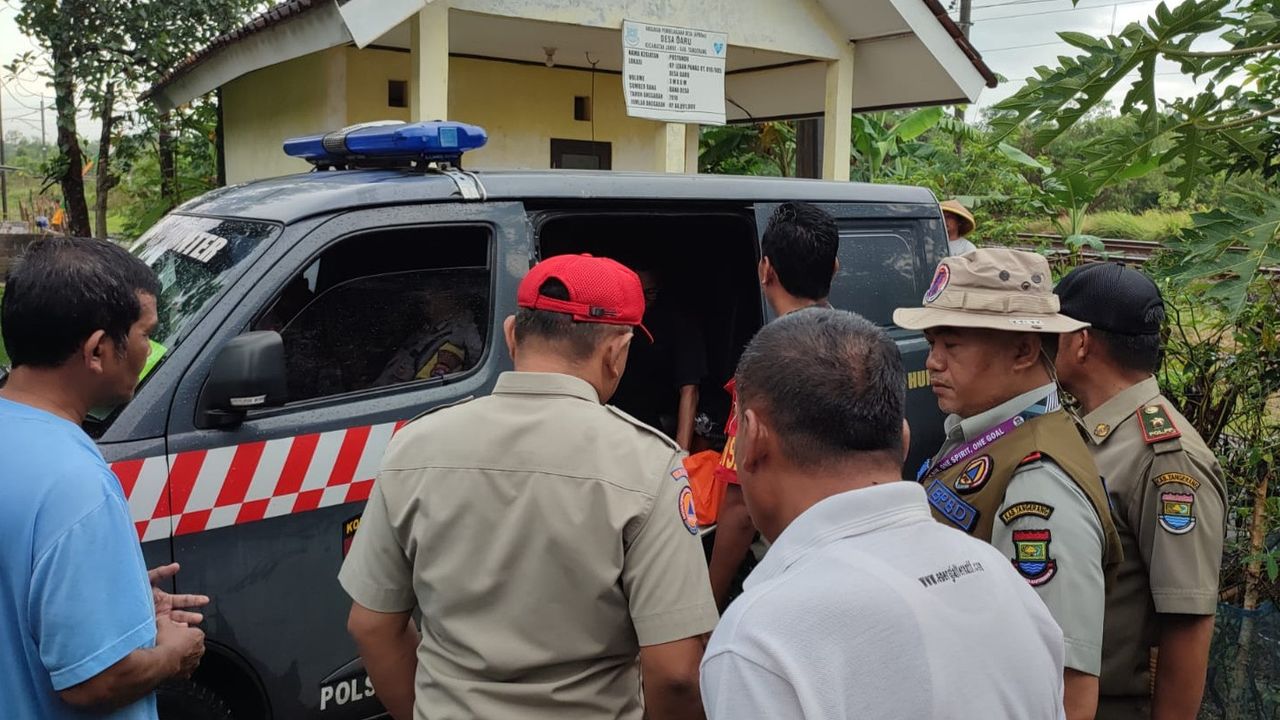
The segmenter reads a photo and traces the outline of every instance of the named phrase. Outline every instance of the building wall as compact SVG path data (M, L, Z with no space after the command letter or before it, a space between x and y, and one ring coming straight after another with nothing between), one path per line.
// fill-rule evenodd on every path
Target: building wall
M574 96L591 96L592 74L584 71L454 57L450 62L449 101L450 119L480 125L487 130L490 138L485 148L468 154L466 162L470 169L544 169L550 167L550 139L592 140L592 122L574 120ZM620 75L595 73L594 140L611 143L613 170L654 170L658 161L657 148L659 123L626 116Z
M330 88L346 88L347 66L344 48L334 48L261 69L227 83L222 89L227 179L230 184L306 171L308 163L285 156L282 149L282 142L290 137L324 132L347 125L347 93L333 93Z
M346 121L347 125L380 120L393 120L410 121L409 107L393 108L388 105L388 84L390 80L410 81L410 53L391 50L347 48L343 49L347 65L346 74Z
M816 0L705 0L677 2L670 0L527 0L450 0L451 9L508 17L515 17L614 30L620 29L623 19L728 32L730 44L829 59L838 58L840 50L848 41Z
M223 89L226 159L229 184L306 171L307 163L284 156L281 142L288 137L325 132L353 124L377 120L409 120L409 109L388 107L387 80L409 78L409 53L386 50L359 50L348 47L317 53L252 73L227 84ZM589 72L456 57L450 59L449 119L480 125L490 133L486 147L468 154L466 166L477 169L549 169L551 139L592 140L593 122L574 120L574 96L591 96L592 78ZM594 140L611 143L613 170L656 170L661 156L657 149L663 124L626 116L620 75L601 73L595 74Z

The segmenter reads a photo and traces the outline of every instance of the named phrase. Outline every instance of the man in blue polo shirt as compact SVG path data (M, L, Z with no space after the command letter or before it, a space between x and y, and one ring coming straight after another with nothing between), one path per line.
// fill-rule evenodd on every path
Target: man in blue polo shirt
M0 523L6 538L0 545L0 691L6 717L50 719L96 717L143 719L156 718L154 690L165 679L190 676L203 652L203 632L188 625L200 616L173 607L208 602L206 597L168 595L151 587L123 492L99 451L79 426L91 408L116 405L129 400L150 351L149 335L157 325L157 281L147 266L111 242L50 237L33 245L9 273L0 313L3 338L14 367L0 391ZM153 579L174 572L176 565L154 571Z

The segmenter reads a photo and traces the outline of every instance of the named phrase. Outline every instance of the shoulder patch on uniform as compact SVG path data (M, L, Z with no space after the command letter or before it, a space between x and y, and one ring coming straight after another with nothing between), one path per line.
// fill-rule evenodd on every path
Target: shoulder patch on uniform
M1155 485L1160 486L1173 483L1185 485L1189 487L1194 491L1199 489L1201 482L1195 478L1184 473L1178 472L1168 472L1155 477L1153 481Z
M984 455L970 461L965 466L955 482L955 489L957 493L966 494L976 492L984 486L991 474L993 466L993 461L990 455Z
M1015 548L1015 556L1012 560L1014 568L1034 587L1042 586L1050 581L1056 574L1056 561L1050 556L1051 530L1047 529L1017 530L1013 531L1012 536Z
M462 405L475 399L474 394L451 402L438 405L424 411L404 423L408 425L422 418L440 411Z
M688 531L695 536L698 532L698 524L696 514L696 508L692 491L687 485L680 492L678 500L678 512L682 522Z
M1138 411L1139 426L1146 444L1152 444L1181 437L1181 432L1172 421L1163 405L1159 403L1145 406Z
M934 479L927 488L928 502L941 515L965 532L970 532L976 523L979 513L977 509L962 499L953 491L938 479Z
M659 430L635 418L624 411L606 403L604 407L609 411L623 420L639 429L645 431L660 440L674 451L681 451L680 447L675 441Z
M1193 514L1194 494L1190 493L1162 492L1158 522L1163 529L1172 534L1184 534L1189 532L1196 526L1196 520Z
M1004 525L1009 525L1016 519L1027 516L1034 516L1043 519L1049 519L1055 510L1052 506L1038 502L1021 502L1010 506L1001 512L999 516Z

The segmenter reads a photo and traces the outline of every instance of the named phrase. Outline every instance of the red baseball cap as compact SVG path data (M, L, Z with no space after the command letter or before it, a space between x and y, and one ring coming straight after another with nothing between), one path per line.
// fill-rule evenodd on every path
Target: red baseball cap
M535 265L519 284L517 302L520 307L569 314L575 321L639 327L652 342L652 336L642 323L645 309L644 293L640 279L635 272L613 259L593 256L566 254L549 258ZM552 279L560 281L568 290L569 300L560 300L544 296L539 292L544 283Z

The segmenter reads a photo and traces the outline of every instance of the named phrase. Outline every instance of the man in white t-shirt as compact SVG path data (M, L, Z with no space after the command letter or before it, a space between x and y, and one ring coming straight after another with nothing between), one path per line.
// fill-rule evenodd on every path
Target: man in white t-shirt
M963 718L1049 720L1063 718L1063 635L1039 598L998 550L933 520L922 487L899 479L906 444L904 371L897 348L884 332L855 314L829 309L807 309L790 314L764 327L744 352L737 371L737 468L753 522L774 543L714 632L702 663L702 693L709 720L768 718Z

